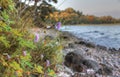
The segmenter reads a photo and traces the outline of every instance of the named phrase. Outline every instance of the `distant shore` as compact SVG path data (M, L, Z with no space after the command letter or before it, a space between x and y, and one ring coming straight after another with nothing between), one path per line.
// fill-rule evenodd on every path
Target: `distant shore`
M64 25L63 23L63 26L71 25L78 26L82 26L80 25L84 26L93 25L98 25L111 26L116 25L120 25L120 23L114 23L110 24L66 24Z

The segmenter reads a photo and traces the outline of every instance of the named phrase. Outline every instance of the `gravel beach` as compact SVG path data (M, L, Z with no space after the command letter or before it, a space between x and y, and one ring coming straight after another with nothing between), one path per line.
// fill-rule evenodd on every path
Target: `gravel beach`
M97 72L92 68L88 69L90 68L82 68L84 69L80 72L77 72L73 70L73 68L65 66L63 62L63 65L58 66L59 73L58 71L57 76L58 77L120 77L120 52L118 51L108 50L104 47L100 46L95 46L94 44L85 42L85 41L82 40L84 39L79 39L73 35L69 34L71 33L66 32L62 32L52 29L41 29L35 28L31 30L36 33L36 32L40 34L41 38L45 37L47 35L54 37L58 36L59 34L59 36L62 40L63 47L64 59L66 55L71 52L75 52L79 53L83 56L85 60L90 60L94 61L99 64L99 67L105 71L103 72L107 72L105 73L103 73L99 71L99 73ZM94 62L93 65L95 65ZM105 68L103 67L106 66ZM110 70L111 72L108 71Z

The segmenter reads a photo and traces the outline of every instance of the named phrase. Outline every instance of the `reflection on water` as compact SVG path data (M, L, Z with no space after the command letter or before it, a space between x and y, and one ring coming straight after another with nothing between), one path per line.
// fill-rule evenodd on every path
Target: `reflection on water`
M100 26L96 25L92 26L93 25L83 26L77 26L71 25L73 26L69 25L71 26L67 25L69 26L64 26L60 29L63 31L67 31L73 34L79 38L84 38L82 39L89 40L91 42L95 43L96 45L100 45L105 46L109 48L114 48L119 49L120 47L120 25L106 26L102 25L104 26L98 25Z

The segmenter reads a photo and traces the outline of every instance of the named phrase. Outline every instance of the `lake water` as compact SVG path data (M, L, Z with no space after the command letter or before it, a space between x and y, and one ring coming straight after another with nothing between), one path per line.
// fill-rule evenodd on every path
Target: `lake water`
M76 37L85 39L86 40L95 43L93 44L104 46L108 48L116 48L118 50L120 47L120 25L112 25L108 26L104 25L79 25L81 26L67 25L69 26L65 26L61 27L61 29L59 30L63 31L67 31L71 33L76 36Z

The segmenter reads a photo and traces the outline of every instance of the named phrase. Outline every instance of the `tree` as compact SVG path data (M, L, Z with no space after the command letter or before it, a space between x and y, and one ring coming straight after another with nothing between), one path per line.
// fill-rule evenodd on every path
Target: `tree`
M46 16L54 10L56 9L54 8L53 8L51 4L48 2L52 2L57 3L57 0L26 0L23 2L20 1L22 0L14 0L16 3L16 8L19 9L19 12L18 12L20 16L26 14L26 12L28 12L30 17L31 15L33 19L35 25L43 27L42 26L44 25L40 24L45 21ZM35 3L31 6L28 5L32 2Z
M49 14L48 19L47 17L47 21L49 21L49 24L58 22L59 21L60 21L64 24L106 24L115 23L119 23L120 22L119 19L116 19L110 16L105 16L99 17L92 15L85 15L81 12L80 11L76 11L72 8L67 8L67 9L59 11L56 10L55 12Z

